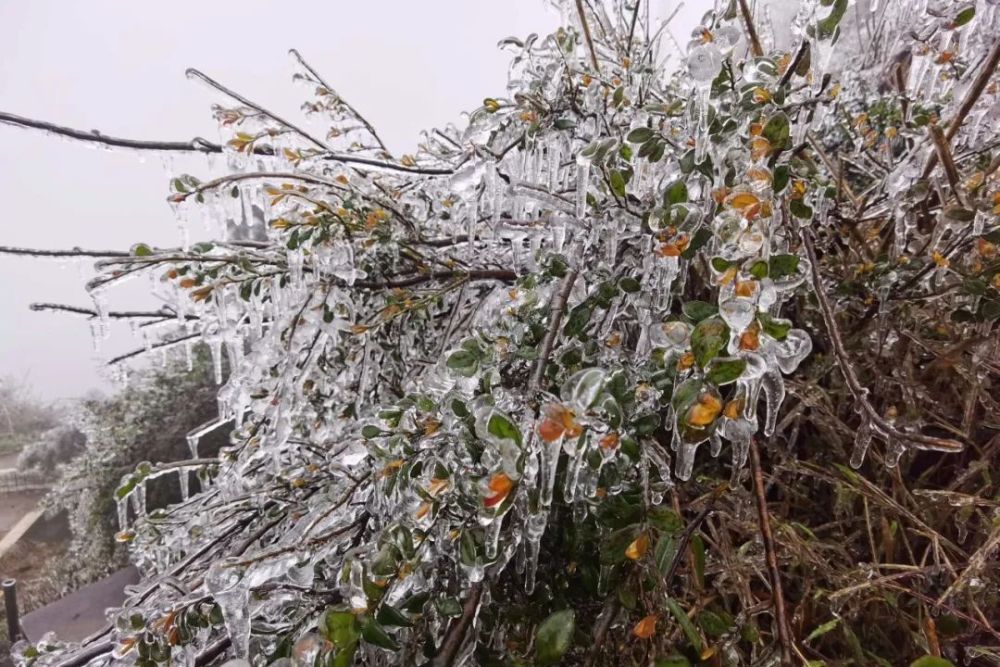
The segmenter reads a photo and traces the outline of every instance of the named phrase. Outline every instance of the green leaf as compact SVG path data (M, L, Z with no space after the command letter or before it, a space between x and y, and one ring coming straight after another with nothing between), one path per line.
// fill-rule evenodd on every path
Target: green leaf
M575 627L575 613L571 608L553 613L540 624L536 632L536 656L540 665L549 665L557 663L568 650L570 646Z
M712 359L706 374L708 381L718 386L724 385L733 382L742 375L746 367L747 363L745 359L731 357L721 358Z
M590 320L592 313L592 308L591 304L585 301L574 308L570 313L563 331L564 335L568 337L580 337L587 326Z
M187 193L188 189L180 178L174 178L171 183L175 191L179 193Z
M446 364L448 368L465 377L471 377L475 375L478 370L479 364L479 356L473 352L466 350L458 350L450 355L447 359Z
M442 598L435 600L435 604L438 611L442 616L454 618L462 615L462 607L460 603L453 598Z
M944 217L961 222L969 222L975 219L975 212L969 209L956 205L948 206L944 211Z
M792 275L796 273L799 265L799 258L797 255L785 254L778 254L771 257L769 263L769 274L772 279L778 279Z
M357 620L354 614L348 611L341 611L330 609L325 612L319 629L322 635L339 649L345 649L356 645L360 637Z
M380 436L383 432L380 428L374 425L364 425L361 432L363 438L370 439L375 438Z
M811 219L813 215L813 210L800 199L792 199L789 203L789 209L793 216L802 219Z
M650 509L647 516L648 523L659 530L668 533L675 534L683 531L683 522L681 518L672 508L660 506Z
M956 16L952 23L953 27L957 28L969 23L976 14L976 10L975 5L961 10Z
M686 302L682 307L682 311L685 316L694 323L697 323L716 314L719 311L715 305L702 301L695 300Z
M770 117L763 129L762 134L775 149L785 148L789 141L790 135L790 122L788 116L783 112L779 112Z
M401 611L390 605L383 603L379 609L376 618L377 622L383 626L412 627L414 623L405 615Z
M688 202L688 191L686 183L683 179L679 179L670 184L665 191L665 204L671 204L684 203Z
M774 318L768 314L763 312L758 314L758 320L765 334L779 341L784 340L792 326L791 322L787 320Z
M688 640L695 652L700 654L702 650L702 645L701 638L697 630L684 610L673 598L666 597L665 602L669 610L683 630Z
M729 328L723 320L717 316L714 316L700 321L691 333L691 347L698 365L703 368L728 344L730 332Z
M153 255L153 251L147 244L143 243L139 243L134 245L131 249L131 255L135 257L143 257Z
M818 38L822 40L830 38L836 30L848 7L848 0L834 0L832 11L828 16L817 23L818 33ZM810 29L809 34L816 32Z
M691 667L691 663L685 656L675 653L663 658L657 658L654 664L654 667Z
M628 142L636 144L643 144L645 143L654 137L654 131L651 129L643 127L639 127L630 131L626 138Z
M362 625L361 630L361 635L365 641L379 647L394 651L400 650L400 646L387 632L379 623L372 619L368 618Z
M704 587L704 573L706 562L706 557L704 541L700 534L696 533L690 537L689 543L692 553L694 576L699 583L699 587Z
M954 667L953 663L943 658L927 655L916 660L910 663L910 667Z
M654 551L655 561L660 572L665 574L670 567L675 557L677 550L677 545L674 535L668 534L660 537L655 547Z
M782 192L787 186L790 180L790 170L788 165L779 165L774 169L772 185L773 189L776 194Z
M627 276L620 279L618 284L622 291L629 293L635 293L640 291L641 287L640 281L633 277Z
M749 272L751 276L759 280L768 277L769 270L767 261L762 260L757 260L751 267Z
M570 129L575 127L576 123L574 119L566 117L562 118L554 120L554 128L561 130Z
M522 437L520 431L509 418L502 414L494 411L490 416L487 425L487 431L496 438L511 440L520 446L522 443Z
M734 263L722 257L712 257L711 262L712 268L716 271L720 273L724 272L734 264Z
M611 170L610 175L610 183L612 192L620 198L625 198L625 193L626 182L622 172L618 170Z
M716 638L728 633L732 626L732 619L728 617L728 614L721 614L708 610L704 610L697 617L699 625L707 636Z
M807 637L805 641L809 642L827 633L836 628L840 621L839 617L822 624L812 631Z

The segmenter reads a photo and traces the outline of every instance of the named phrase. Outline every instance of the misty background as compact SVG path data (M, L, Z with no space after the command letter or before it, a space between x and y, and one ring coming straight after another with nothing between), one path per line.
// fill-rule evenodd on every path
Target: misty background
M192 66L279 114L297 120L308 91L290 81L295 68L287 50L294 47L346 99L371 121L395 155L413 151L424 129L461 121L460 112L478 107L484 97L504 95L509 56L496 47L500 38L551 33L559 23L558 13L544 0L479 0L280 2L257 0L176 0L168 4L96 0L84 3L61 0L0 0L0 110L83 130L99 129L103 134L136 139L187 140L198 135L217 142L220 134L209 108L221 95L183 75ZM211 171L204 156L161 156L101 148L0 124L0 200L3 204L0 245L53 249L127 250L135 242L174 247L180 240L167 199L170 175L188 172L203 178ZM93 273L93 260L67 261L0 255L0 375L25 382L46 399L68 398L112 386L101 360L143 346L124 323L114 323L111 337L95 352L86 317L28 310L32 302L54 302L93 307L83 285ZM159 307L145 298L148 282L141 280L109 291L110 308ZM671 30L681 44L708 6L696 1L678 11ZM677 9L678 2L659 2L653 12L663 16Z

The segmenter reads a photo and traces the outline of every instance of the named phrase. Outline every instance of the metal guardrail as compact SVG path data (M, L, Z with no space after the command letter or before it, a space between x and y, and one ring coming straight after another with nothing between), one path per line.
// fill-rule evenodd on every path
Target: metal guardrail
M12 493L21 491L42 490L49 488L51 484L49 477L40 472L34 471L20 471L16 469L4 469L0 471L0 494Z

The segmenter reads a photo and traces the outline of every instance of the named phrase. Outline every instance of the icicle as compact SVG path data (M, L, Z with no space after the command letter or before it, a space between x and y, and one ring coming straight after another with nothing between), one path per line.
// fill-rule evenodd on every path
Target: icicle
M578 156L576 162L577 166L575 200L575 216L577 220L583 221L586 213L587 197L587 189L589 181L591 163L588 157Z
M856 434L853 451L850 460L850 464L853 468L857 469L861 467L863 463L868 449L871 443L873 435L871 427L867 419L865 419L858 429Z
M178 470L178 478L182 502L188 500L189 496L189 471L183 467Z

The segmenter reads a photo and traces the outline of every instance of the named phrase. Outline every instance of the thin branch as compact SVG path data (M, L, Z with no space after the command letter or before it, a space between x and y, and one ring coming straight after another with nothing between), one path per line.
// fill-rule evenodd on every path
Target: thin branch
M747 33L751 48L751 52L755 57L759 57L763 56L764 52L754 25L751 11L745 0L739 0L739 4L743 20Z
M488 280L511 281L517 279L517 273L511 270L495 269L484 269L480 270L460 271L439 271L407 278L381 282L367 281L355 281L352 286L368 289L385 289L409 287L435 280L447 280L457 278L463 278L469 280Z
M811 264L811 274L813 289L818 301L823 319L839 366L854 400L861 406L868 420L886 437L916 444L921 448L947 452L961 451L965 446L956 440L900 431L881 416L867 399L868 390L861 384L848 355L831 305L823 289L818 262L811 238L808 233L802 232L801 238Z
M542 343L532 374L529 386L529 391L536 391L541 388L542 381L547 363L555 342L568 299L578 275L578 270L572 268L566 275L559 289L554 295L551 302L549 325Z
M928 132L932 140L936 154L943 167L952 190L954 197L958 200L959 204L963 204L960 191L960 184L958 171L950 149L948 140L939 125L931 123L928 128Z
M809 40L804 38L795 55L780 79L776 88L780 89L783 86L788 83L805 56L809 53L810 47Z
M245 180L266 179L279 179L292 180L339 189L346 189L343 185L335 181L322 178L306 172L245 172L226 175L201 184L188 192L171 194L170 200L174 202L181 202L191 197L216 188Z
M945 137L949 143L955 136L988 84L1000 61L1000 41L998 39L987 56L981 69L970 87L955 116L950 122ZM921 178L927 179L936 165L938 157L936 152L931 154L924 168Z
M807 137L808 142L819 156L829 171L832 177L838 181L838 188L841 188L851 201L856 209L861 208L861 201L851 188L841 177L842 172L840 167L830 158L822 148L819 142L809 133Z
M589 26L587 21L583 4L583 0L576 0L576 5L591 59L593 67L596 73L600 71L596 53Z
M29 306L32 311L40 312L45 311L54 311L85 315L92 318L102 316L96 310L82 307L53 303L33 303ZM162 309L158 311L111 311L103 314L104 317L115 319L142 318L176 318L177 314L170 310ZM185 319L199 319L193 315L187 315Z
M69 250L46 250L18 247L4 246L0 246L0 254L20 255L38 257L84 257L107 258L118 258L131 256L129 252L119 251L106 251L84 250L77 247Z
M328 151L329 147L325 143L309 134L308 132L274 113L255 103L238 93L228 88L195 68L188 68L185 73L189 77L194 77L246 106L251 108L281 124L285 127L295 132L324 151Z
M0 111L0 123L30 129L35 129L85 142L97 143L102 145L148 151L195 152L206 154L216 154L224 152L222 146L197 137L187 142L134 140L107 136L96 130L88 132L43 121L31 119ZM450 175L455 171L450 168L432 168L412 167L361 157L327 152L321 155L323 160L345 164L362 165L386 170L419 175ZM265 155L274 155L274 151L269 147L254 148L254 154Z
M356 120L361 123L386 155L391 158L392 155L376 131L373 125L349 103L342 97L337 94L337 99L342 105L348 109ZM293 48L289 52L312 77L331 94L335 94L334 89L319 75L317 71L308 64L297 50Z
M464 605L462 616L455 620L449 627L442 642L441 648L433 661L433 667L451 667L464 641L468 628L476 615L485 584L481 581L473 583L470 587L469 594Z
M763 543L771 586L772 598L781 652L781 664L786 667L792 665L792 643L785 605L773 534L771 530L758 445L755 438L751 438L749 451L756 502L756 507L760 523L760 531Z
M201 337L201 333L194 333L170 340L157 343L149 347L148 349L144 347L118 356L111 359L106 364L110 366L132 358L136 357L156 349L161 349L171 347L186 341L193 340Z

